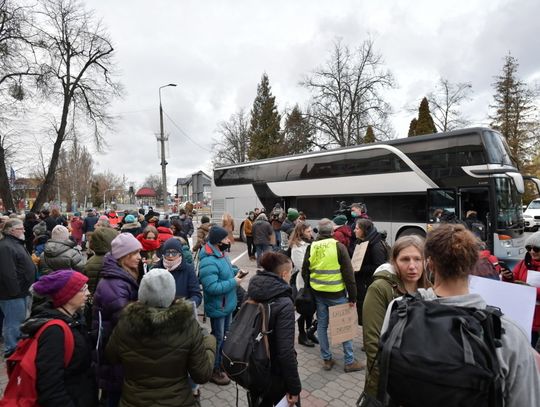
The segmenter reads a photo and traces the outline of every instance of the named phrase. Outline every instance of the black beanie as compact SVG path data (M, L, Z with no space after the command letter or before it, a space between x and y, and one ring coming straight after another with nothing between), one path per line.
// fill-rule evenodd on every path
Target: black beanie
M212 226L209 232L208 239L209 243L214 245L218 243L228 236L228 232L224 228L217 226Z

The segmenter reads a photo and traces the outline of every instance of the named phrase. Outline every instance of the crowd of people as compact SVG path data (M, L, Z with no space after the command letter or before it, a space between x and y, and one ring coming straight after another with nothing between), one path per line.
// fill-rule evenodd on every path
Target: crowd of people
M60 324L47 326L39 336L36 360L38 404L44 406L181 406L199 406L200 385L209 381L224 387L232 381L223 369L221 350L233 317L246 299L271 305L268 333L272 372L266 390L248 392L252 406L273 406L284 398L289 405L300 405L301 382L294 343L311 348L318 346L323 371L333 370L339 363L333 356L329 338L330 306L349 304L362 328L362 349L354 349L352 340L343 341L343 372L350 373L365 369L364 397L382 398L381 384L393 397L397 373L390 375L379 362L382 343L390 338L394 320L392 311L403 298L421 297L424 301L483 310L488 306L478 294L469 294L467 277L471 274L517 283L527 283L527 271L540 271L540 231L527 237L525 258L511 271L499 264L465 224L440 224L425 238L415 235L399 237L390 248L361 203L351 205L349 212L318 220L315 230L301 211L276 204L270 212L254 208L243 222L248 257L259 269L250 279L247 293L240 285L247 273L232 264L228 254L234 241L234 219L225 213L220 223L212 223L206 215L200 218L196 228L189 214L182 211L175 219L161 219L157 212L98 213L89 209L84 217L76 212L68 219L56 209L27 214L23 220L16 216L0 218L0 308L3 315L2 330L6 360L16 349L19 338L35 335L49 320L59 320ZM540 381L534 348L540 328L540 306L536 307L532 332L533 347L522 330L506 316L501 316L502 335L496 347L502 385L502 405L540 406ZM65 364L66 329L70 330L74 340L73 357ZM210 321L210 334L197 322L200 304ZM353 260L361 245L364 252L359 266ZM494 268L486 274L483 258ZM361 362L359 352L366 352L367 365Z

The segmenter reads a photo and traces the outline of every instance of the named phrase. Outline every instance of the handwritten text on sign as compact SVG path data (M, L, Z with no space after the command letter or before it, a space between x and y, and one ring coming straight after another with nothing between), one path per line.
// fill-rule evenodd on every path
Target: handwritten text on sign
M357 318L356 307L352 307L348 304L337 305L329 307L329 328L331 345L337 345L349 340L352 340L357 334Z

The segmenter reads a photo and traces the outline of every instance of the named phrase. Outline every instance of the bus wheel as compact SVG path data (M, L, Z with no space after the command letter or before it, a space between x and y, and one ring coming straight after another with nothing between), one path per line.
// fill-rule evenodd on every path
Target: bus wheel
M242 242L246 243L247 241L244 229L244 223L242 223L240 229L239 237Z
M419 228L404 228L399 234L397 238L404 236L416 235L424 238L427 236L426 235L425 231Z

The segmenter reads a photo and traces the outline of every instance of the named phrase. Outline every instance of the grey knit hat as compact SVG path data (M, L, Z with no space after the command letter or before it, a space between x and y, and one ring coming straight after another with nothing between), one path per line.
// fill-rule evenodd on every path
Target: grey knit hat
M526 240L525 243L526 247L528 245L538 247L540 247L540 231L538 231L529 236Z
M139 286L138 297L138 301L149 306L159 308L166 308L170 306L174 300L176 291L176 287L174 278L170 272L166 269L154 268L144 275Z

